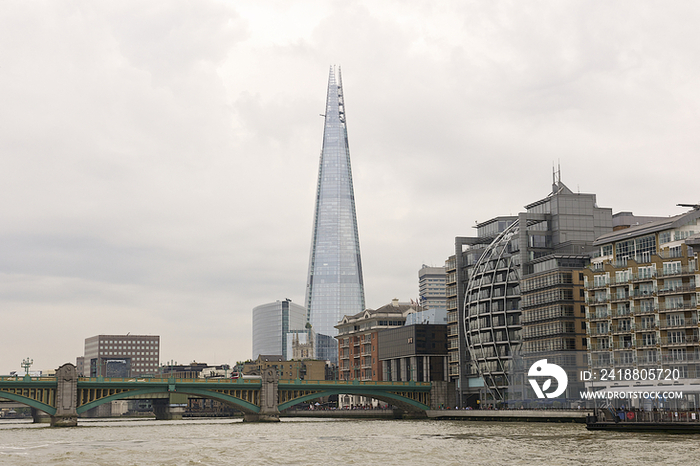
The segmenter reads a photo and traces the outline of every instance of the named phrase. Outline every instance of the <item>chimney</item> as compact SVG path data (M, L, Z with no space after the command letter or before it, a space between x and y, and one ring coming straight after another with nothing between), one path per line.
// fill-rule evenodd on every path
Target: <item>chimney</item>
M392 299L392 306L395 307L399 307L399 300L397 298L393 298L395 299Z

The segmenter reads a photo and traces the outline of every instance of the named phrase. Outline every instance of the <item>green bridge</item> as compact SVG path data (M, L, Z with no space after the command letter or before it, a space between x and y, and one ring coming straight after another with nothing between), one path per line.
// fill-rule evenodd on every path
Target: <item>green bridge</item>
M65 364L56 371L56 377L37 378L33 377L0 377L0 397L25 404L50 416L52 426L75 426L79 415L102 404L121 399L152 399L156 419L174 419L182 416L189 397L210 398L227 404L243 412L245 421L279 421L279 412L296 405L329 395L348 394L364 396L384 401L407 412L422 413L431 408L431 394L432 384L428 382L383 382L280 380L275 369L269 368L260 378L218 379L134 378L78 378L76 367L72 364Z

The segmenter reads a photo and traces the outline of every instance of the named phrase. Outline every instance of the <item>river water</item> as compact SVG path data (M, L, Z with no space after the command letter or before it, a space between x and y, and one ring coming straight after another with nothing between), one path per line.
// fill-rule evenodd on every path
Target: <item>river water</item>
M169 421L141 420L81 420L77 428L52 428L27 421L0 421L0 465L199 465L261 464L336 465L354 464L371 465L398 465L427 464L450 465L694 465L700 461L700 438L692 435L641 433L588 432L581 424L521 423L416 420L351 420L285 418L278 424L252 424L230 419Z

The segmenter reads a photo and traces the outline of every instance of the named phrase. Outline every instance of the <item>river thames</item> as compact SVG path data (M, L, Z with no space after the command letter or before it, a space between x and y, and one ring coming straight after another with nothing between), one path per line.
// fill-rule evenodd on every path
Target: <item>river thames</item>
M449 465L673 465L696 464L700 455L700 443L697 436L647 433L589 432L580 424L482 422L418 420L351 420L284 418L281 423L253 424L230 419L170 421L140 420L82 420L77 428L52 428L29 421L0 421L0 464L17 465L181 465L280 464L319 465L367 464L390 465L430 464Z

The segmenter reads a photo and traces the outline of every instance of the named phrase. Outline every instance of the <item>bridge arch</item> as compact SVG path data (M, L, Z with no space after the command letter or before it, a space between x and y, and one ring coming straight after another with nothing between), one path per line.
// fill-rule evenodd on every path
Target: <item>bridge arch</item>
M298 404L310 401L319 398L332 395L339 395L343 394L363 396L380 400L395 406L407 412L423 412L430 409L429 405L398 394L385 391L366 389L362 390L358 389L353 390L352 386L346 386L341 388L326 389L316 392L304 395L279 404L278 409L282 411Z
M172 391L165 387L148 387L144 388L129 390L103 397L85 404L80 405L76 410L79 415L91 409L106 403L122 399L129 399L134 397L143 395L164 394L178 393L198 396L217 400L234 407L245 413L249 413L254 414L259 412L261 408L254 404L226 394L211 390L188 387Z
M34 408L41 411L46 413L52 416L56 414L56 408L44 403L22 395L18 395L13 393L9 393L5 391L0 391L0 398L4 398L27 405L29 407Z

